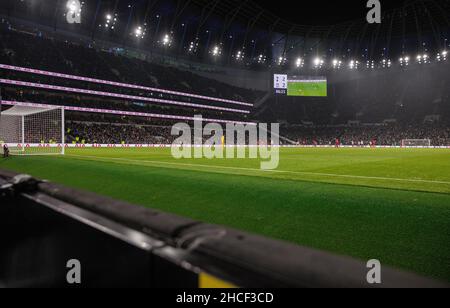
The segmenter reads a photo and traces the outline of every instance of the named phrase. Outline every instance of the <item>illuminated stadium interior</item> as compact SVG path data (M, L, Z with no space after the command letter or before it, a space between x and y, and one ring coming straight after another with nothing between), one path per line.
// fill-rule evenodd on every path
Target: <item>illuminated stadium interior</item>
M59 219L37 238L54 249L36 256L36 263L48 253L58 259L63 234L90 236L90 227L102 233L89 247L101 246L104 234L151 254L156 243L156 255L177 269L194 273L195 286L207 274L219 279L222 286L264 287L367 286L366 277L353 279L363 261L378 259L387 266L387 286L434 286L436 281L450 282L450 54L450 0L421 0L381 1L381 23L368 23L366 1L312 1L306 10L293 1L213 0L1 0L0 5L0 142L4 158L0 163L0 200L12 206L16 200L26 215L30 202L44 202L50 210L83 224L83 229ZM17 232L17 241L11 240L4 258L0 247L0 286L60 286L60 272L51 270L49 275L34 277L18 262L12 262L16 253L26 259L27 250L16 243L34 243L33 237ZM264 171L259 160L194 156L209 148L227 153L230 148L237 153L261 149L278 150L278 166ZM345 264L350 274L325 274L313 260L317 249L318 259L331 266ZM129 261L133 268L117 285L138 285L146 279L130 282L127 278L139 276L142 263ZM17 172L68 187L70 192L26 178L24 187L17 184ZM233 127L246 128L242 139L227 134ZM90 280L92 286L110 285L107 276ZM244 135L260 126L267 139ZM179 142L180 122L189 135L189 142ZM285 264L279 254L264 253L265 247L286 252ZM183 277L178 283L165 281L160 284L192 287ZM174 150L193 152L193 157L175 157ZM26 189L20 203L11 188ZM36 212L35 228L48 217ZM213 132L221 131L217 142L209 146ZM0 225L0 232L16 227L13 223ZM3 275L1 270L10 265L19 266ZM398 269L421 277L397 275ZM197 135L209 123L209 134ZM52 205L51 200L58 199L64 205ZM78 241L85 256L92 256ZM333 256L348 256L349 263ZM95 258L95 269L102 262Z

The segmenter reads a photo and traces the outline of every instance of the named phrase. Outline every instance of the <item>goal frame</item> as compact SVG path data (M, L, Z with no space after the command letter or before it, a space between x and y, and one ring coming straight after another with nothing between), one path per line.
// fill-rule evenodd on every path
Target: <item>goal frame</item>
M431 147L432 141L431 143L431 139L403 139L401 142L401 146L404 148L426 148ZM414 143L416 142L418 143L422 142L426 145L412 145L410 144Z
M23 114L17 113L8 114L8 112L0 110L0 130L5 129L5 117L16 118L19 123L14 123L15 125L20 126L17 130L20 134L15 140L11 140L11 136L8 136L7 140L1 141L5 136L7 134L0 131L0 152L3 155L3 145L6 144L10 150L10 155L28 156L59 155L65 155L65 109L61 106L36 107L15 105L24 108L28 108L28 112ZM43 142L37 143L26 139L27 133L26 122L27 124L27 117L31 117L53 111L61 111L54 119L50 119L50 121L57 121L58 125L61 127L54 131L59 130L59 136L53 135L60 138L60 142L50 143L48 139ZM40 119L32 119L31 125L36 124ZM33 113L33 107L35 110Z

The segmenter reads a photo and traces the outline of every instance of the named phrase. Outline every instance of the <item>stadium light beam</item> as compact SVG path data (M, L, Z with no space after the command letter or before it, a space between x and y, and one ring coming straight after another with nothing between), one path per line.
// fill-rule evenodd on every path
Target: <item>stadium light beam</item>
M335 59L334 61L333 59L332 65L333 69L340 69L342 65L342 61L337 59Z
M349 67L351 70L355 70L359 68L359 63L360 65L359 61L355 60L351 60L349 63Z
M220 57L222 54L222 49L220 45L215 45L211 50L210 52L213 57Z
M440 53L438 53L437 58L437 60L438 62L445 61L447 60L448 52L445 50Z
M315 58L313 62L314 66L315 69L319 69L323 67L321 66L323 66L325 62L322 58L318 57L316 58Z
M147 30L146 29L146 25L142 26L139 26L135 29L133 34L136 38L141 39L143 39L146 35Z
M118 19L116 14L113 15L109 13L107 13L105 17L105 22L103 26L105 29L110 30L114 30ZM99 26L102 27L101 23Z
M173 38L171 34L167 33L165 34L164 34L162 38L161 43L164 47L171 47L173 42Z
M195 54L197 52L199 45L199 41L198 37L195 41L191 41L188 48L188 53L193 54Z
M261 54L260 54L257 59L257 63L260 64L265 64L267 60L267 57L265 55Z
M410 62L410 57L406 56L405 57L401 57L399 61L401 66L403 67L404 66L409 66Z
M245 56L245 52L242 50L238 50L235 56L235 59L238 61L240 61L244 60Z
M384 68L390 68L392 64L392 61L389 59L383 59L381 62L381 67Z
M286 64L287 60L287 58L283 56L280 56L277 60L277 64L280 66L282 66Z
M430 56L429 58L428 54L419 54L416 59L419 64L426 64L430 63Z

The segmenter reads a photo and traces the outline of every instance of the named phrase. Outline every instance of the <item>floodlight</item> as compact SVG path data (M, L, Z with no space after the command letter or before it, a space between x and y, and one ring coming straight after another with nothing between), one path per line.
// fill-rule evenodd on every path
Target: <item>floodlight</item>
M403 57L401 57L399 61L401 66L408 66L410 61L410 58L407 56Z
M196 53L199 45L198 40L197 38L195 41L191 41L188 48L188 52L194 54Z
M318 57L314 59L313 64L314 62L314 67L317 68L321 68L323 66L324 62L324 60L319 57Z
M222 55L222 50L221 45L216 45L211 49L210 54L215 57L218 57Z
M334 69L340 69L342 64L342 61L337 59L333 60L332 64Z
M351 70L358 69L359 67L359 63L360 65L359 61L355 60L351 60L349 63L349 67Z
M106 19L104 26L105 29L110 30L108 29L114 30L115 26L116 26L117 18L117 14L112 15L111 13L107 13L105 16L105 21ZM99 26L102 27L102 25Z
M439 62L444 61L448 60L447 59L448 52L446 50L442 51L444 52L438 53L437 57L437 61Z
M297 58L296 63L296 67L298 68L302 68L304 66L304 62L303 58L299 58L301 57Z
M258 64L263 64L265 63L267 59L265 55L261 54L260 54L257 59Z
M419 54L416 59L419 64L425 64L430 63L430 58L428 54Z
M239 61L243 60L245 56L245 52L241 50L238 50L236 53L235 58L238 62Z
M280 56L277 61L277 64L281 66L285 65L287 61L287 58L283 56Z
M375 61L371 60L368 60L367 63L366 67L369 69L375 69Z
M381 62L382 69L383 68L390 68L392 64L392 63L390 59L383 59Z
M161 44L165 47L170 47L172 45L173 39L171 35L167 33L168 34L164 34L162 40L161 39Z

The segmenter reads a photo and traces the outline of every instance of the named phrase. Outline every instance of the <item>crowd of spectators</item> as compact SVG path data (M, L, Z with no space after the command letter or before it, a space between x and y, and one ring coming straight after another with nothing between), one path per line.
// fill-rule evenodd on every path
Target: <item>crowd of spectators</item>
M430 140L432 146L450 146L450 126L442 124L417 124L413 125L391 124L385 124L383 125L342 126L299 127L295 128L284 129L282 135L288 138L296 144L305 145L336 145L336 142L341 145L351 146L370 145L397 146L401 146L403 140Z
M174 139L170 134L171 128L167 126L126 124L93 122L67 122L68 127L66 137L66 143L87 144L171 144Z
M125 101L107 98L87 96L86 95L53 93L43 91L39 91L27 89L11 88L6 88L4 92L4 99L13 101L37 103L58 106L62 105L72 107L79 107L119 111L126 111L133 112L175 116L193 117L197 115L201 115L205 118L212 119L222 119L238 121L247 121L249 118L249 114L226 112L198 108L198 109L184 107L176 105L162 105L145 103L138 101Z
M403 140L430 140L431 146L450 146L450 127L443 125L397 125L384 125L351 127L347 126L335 127L310 127L282 128L281 133L281 138L280 142L282 145L331 146L338 144L344 146L401 146ZM105 118L106 122L68 121L67 143L106 144L172 144L177 136L172 136L171 132L173 123L156 120L152 120L152 125L144 124L145 121L135 123L135 119L124 119L120 122L110 123ZM224 133L226 136L226 127L224 126ZM209 137L205 135L204 140Z
M283 142L304 145L362 145L382 145L399 146L404 139L430 139L433 146L450 146L450 129L447 120L450 115L449 99L450 95L449 76L445 66L437 66L422 71L396 72L356 76L342 74L329 79L329 96L325 98L305 98L301 99L277 97L270 98L264 109L249 115L231 112L142 102L71 93L53 92L8 86L4 90L5 99L59 105L184 116L190 117L200 114L205 118L239 121L252 121L297 123L309 120L312 125L296 126L286 126L281 133ZM111 50L100 50L92 46L53 38L36 31L19 31L4 23L0 28L0 63L127 83L254 103L265 94L263 93L233 86L196 75L190 72L154 63L134 57L128 57ZM68 124L67 143L103 143L107 144L134 143L172 143L174 139L170 134L172 122L140 117L113 116L102 114L85 114L74 112L67 114ZM245 107L151 91L137 90L2 70L3 78L132 95L239 109ZM433 124L424 124L424 117L432 114L441 116L443 120ZM387 119L396 119L397 124L375 125L365 125L360 123L381 123ZM355 119L360 124L355 126L341 125Z
M93 78L172 90L197 94L219 98L242 101L252 103L262 94L255 91L236 87L211 79L196 75L190 72L149 62L144 59L134 58L118 54L113 50L100 50L90 45L85 45L57 39L43 35L39 32L26 32L3 26L0 30L1 41L0 46L0 63L51 71Z

